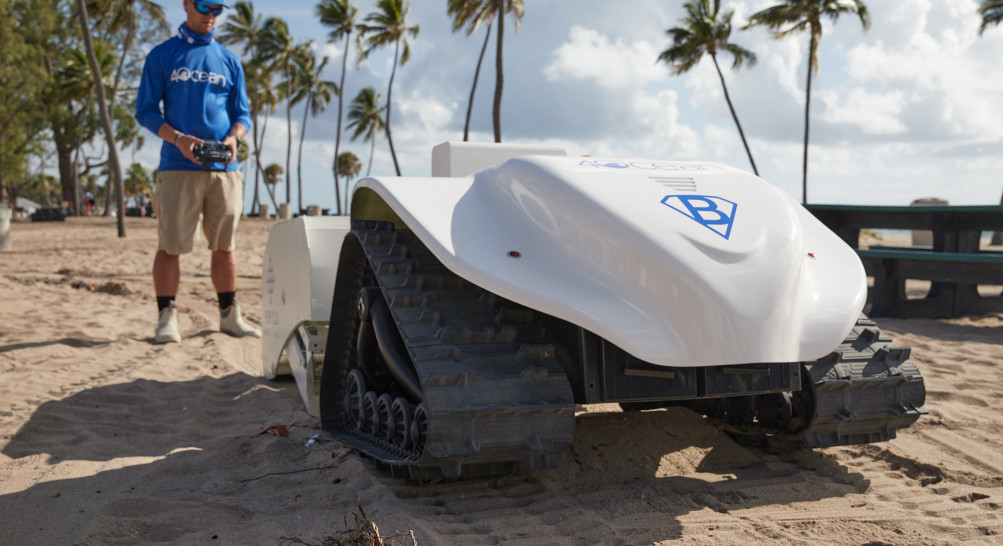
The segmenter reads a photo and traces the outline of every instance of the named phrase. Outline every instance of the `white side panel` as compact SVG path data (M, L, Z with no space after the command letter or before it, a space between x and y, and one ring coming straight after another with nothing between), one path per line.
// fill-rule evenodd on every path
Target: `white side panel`
M305 380L302 359L287 359L284 352L292 334L303 321L326 323L329 319L333 291L342 241L349 230L349 220L345 217L300 217L274 225L270 232L263 262L262 285L263 335L262 343L263 375L272 379L276 374L293 373L303 395Z
M541 146L464 142L445 142L434 147L432 151L432 177L456 177L469 175L479 170L497 165L511 158L528 155L548 155L567 156L565 148L554 146Z
M697 162L613 160L587 158L522 157L463 178L368 178L358 185L377 192L449 269L469 280L518 303L564 319L596 333L640 359L657 364L679 366L818 360L841 342L862 309L866 295L866 278L857 254L786 194L749 173L717 164Z

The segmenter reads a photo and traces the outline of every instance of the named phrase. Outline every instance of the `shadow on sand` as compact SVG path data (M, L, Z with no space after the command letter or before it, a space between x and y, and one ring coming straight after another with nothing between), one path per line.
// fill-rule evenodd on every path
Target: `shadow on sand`
M7 520L21 523L0 529L0 543L17 543L29 536L39 543L85 543L174 541L275 542L282 536L298 536L322 522L334 529L361 504L383 529L413 530L420 544L480 544L504 542L637 544L683 537L682 515L726 522L744 517L734 513L755 507L811 501L866 491L869 482L832 459L812 451L778 455L741 447L693 412L678 408L647 412L578 415L575 441L562 456L560 468L499 477L418 484L390 477L369 460L349 454L335 444L309 446L305 440L317 432L317 423L305 414L292 381L270 383L239 373L228 376L170 383L146 380L99 387L41 405L2 450L15 470L20 459L46 457L55 470L23 490L0 496L0 508ZM287 438L258 434L266 427L298 419L304 422ZM95 473L75 461L96 461L103 470Z

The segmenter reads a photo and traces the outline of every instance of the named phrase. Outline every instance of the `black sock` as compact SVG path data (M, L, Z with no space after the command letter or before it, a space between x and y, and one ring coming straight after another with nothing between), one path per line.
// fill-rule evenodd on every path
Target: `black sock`
M235 292L218 292L218 296L219 306L220 310L224 310L234 304L235 300Z
M158 312L168 307L171 303L175 301L175 296L157 296Z

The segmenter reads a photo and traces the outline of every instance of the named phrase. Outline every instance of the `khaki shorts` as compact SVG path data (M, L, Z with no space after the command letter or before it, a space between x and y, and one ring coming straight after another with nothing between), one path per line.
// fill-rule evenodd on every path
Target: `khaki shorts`
M203 231L210 250L234 251L235 247L235 231L243 209L242 194L242 174L238 171L164 171L159 173L153 198L154 211L158 221L159 249L173 255L192 252L196 230L201 217Z

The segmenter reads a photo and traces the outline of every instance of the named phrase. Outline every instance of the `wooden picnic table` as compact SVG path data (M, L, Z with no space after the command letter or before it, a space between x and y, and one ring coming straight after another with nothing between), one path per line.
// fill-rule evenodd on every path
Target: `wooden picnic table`
M979 248L983 231L1003 231L1003 206L872 206L850 205L806 205L807 209L857 251L868 274L875 280L869 290L869 315L903 317L949 317L998 311L1003 310L1003 297L986 297L979 294L978 284L1003 285L1003 252ZM867 249L859 249L860 231L884 229L925 230L932 231L932 247L889 247L873 246ZM910 279L931 281L931 288L924 298L912 299L906 295L905 282Z

